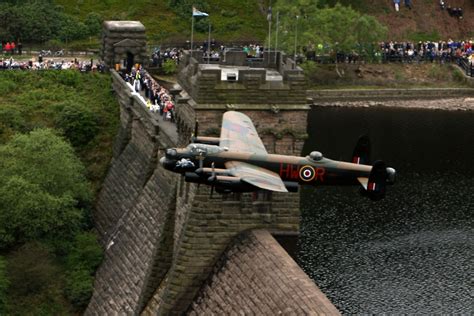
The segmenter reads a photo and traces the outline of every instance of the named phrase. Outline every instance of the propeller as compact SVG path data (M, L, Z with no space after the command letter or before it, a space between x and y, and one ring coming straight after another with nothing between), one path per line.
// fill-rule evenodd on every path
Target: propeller
M195 122L195 124L194 131L191 138L191 142L194 143L196 138L198 137L198 131L199 123L197 119Z
M202 150L199 154L198 161L199 159L199 167L202 171L203 168L203 166L204 156Z
M214 190L216 179L217 179L215 169L215 164L213 161L211 165L212 170L211 177L208 178L208 181L211 182L211 189L210 198L212 198Z

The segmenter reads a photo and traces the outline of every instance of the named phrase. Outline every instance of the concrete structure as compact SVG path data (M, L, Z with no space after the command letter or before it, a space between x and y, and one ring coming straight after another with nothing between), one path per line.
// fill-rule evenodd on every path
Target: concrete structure
M102 59L107 67L114 69L116 64L120 64L124 68L130 69L135 63L144 64L147 62L146 40L145 29L142 23L135 21L106 21L103 23L102 42L102 46L100 54Z

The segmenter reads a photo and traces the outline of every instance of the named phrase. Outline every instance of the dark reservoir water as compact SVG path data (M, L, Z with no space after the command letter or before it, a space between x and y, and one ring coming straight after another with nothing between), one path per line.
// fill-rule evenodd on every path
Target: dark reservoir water
M305 146L304 154L317 148L331 158L349 160L353 146L360 134L368 132L373 142L373 157L383 159L398 170L398 182L391 188L383 201L373 202L358 195L358 187L321 187L304 189L302 193L302 219L298 258L299 264L344 314L473 314L474 264L474 112L423 111L419 110L316 108L310 113L309 124L310 138Z

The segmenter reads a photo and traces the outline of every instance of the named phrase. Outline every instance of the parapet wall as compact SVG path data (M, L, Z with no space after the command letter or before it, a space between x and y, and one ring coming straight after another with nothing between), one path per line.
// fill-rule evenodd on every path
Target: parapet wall
M158 124L146 107L142 98L134 93L116 72L112 71L112 85L120 105L121 126L115 143L113 160L98 197L94 217L105 251L104 261L97 272L93 296L86 312L89 315L126 314L138 314L158 285L171 264L173 236L173 223L176 200L175 196L176 190L177 176L162 169L158 162L159 154L163 148L171 147L175 144L167 134L158 128Z
M280 72L274 72L282 76L282 80L266 80L266 70L263 68L249 68L241 69L237 67L233 72L237 74L238 81L234 82L221 80L222 70L217 68L210 68L206 65L199 64L197 60L186 53L180 65L180 71L178 77L178 81L181 86L199 106L206 104L219 105L230 105L245 104L254 106L260 104L281 106L290 105L306 105L306 82L302 71L299 67L294 69L284 63L280 68Z

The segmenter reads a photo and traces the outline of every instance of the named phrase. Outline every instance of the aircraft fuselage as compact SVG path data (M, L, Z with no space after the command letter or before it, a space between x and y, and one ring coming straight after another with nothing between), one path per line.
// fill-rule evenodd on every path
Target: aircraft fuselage
M229 174L229 170L226 169L225 163L229 161L240 161L272 171L279 175L284 182L294 182L305 185L334 184L356 184L358 177L368 177L373 166L363 165L345 162L337 161L321 157L318 161L305 157L270 154L265 155L241 152L223 151L215 154L211 153L202 156L194 155L185 148L176 150L176 157L167 156L162 162L166 169L179 173L192 172L196 171L200 166L199 160L202 159L202 166L206 174L212 173L212 166L214 163L214 173L224 175ZM188 159L192 163L187 166L177 166L177 161L184 159Z

